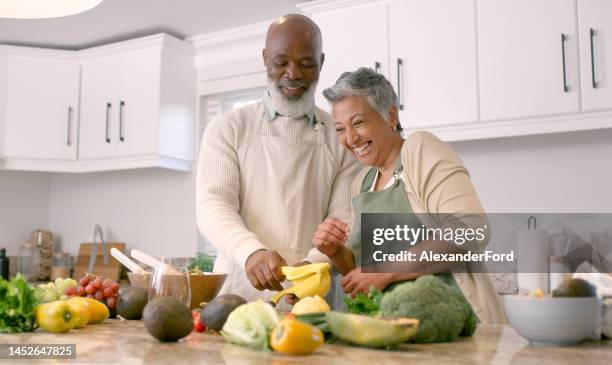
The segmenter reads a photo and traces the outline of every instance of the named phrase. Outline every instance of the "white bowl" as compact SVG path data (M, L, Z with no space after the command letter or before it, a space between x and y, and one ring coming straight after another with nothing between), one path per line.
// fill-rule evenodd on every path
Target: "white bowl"
M601 300L596 297L578 297L574 298L564 297L555 298L551 297L537 298L521 295L506 295L504 299L506 314L510 323L517 332L532 344L538 346L571 346L589 337L597 327L600 321L601 313Z

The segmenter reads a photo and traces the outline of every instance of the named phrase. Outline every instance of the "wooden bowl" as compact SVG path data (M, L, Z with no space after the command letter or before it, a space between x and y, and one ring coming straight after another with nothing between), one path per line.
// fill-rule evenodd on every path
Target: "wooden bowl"
M189 274L191 294L191 309L199 308L201 302L210 302L217 294L221 288L226 278L227 274L221 273L205 273L201 274ZM131 272L128 272L128 276L130 283L133 287L140 287L148 290L150 286L151 274L139 274Z

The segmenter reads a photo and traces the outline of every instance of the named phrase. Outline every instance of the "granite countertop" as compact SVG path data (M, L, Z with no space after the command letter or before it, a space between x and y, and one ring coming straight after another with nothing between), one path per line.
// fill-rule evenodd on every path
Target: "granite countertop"
M19 364L34 363L111 364L208 364L247 365L270 364L280 365L291 364L344 364L351 365L368 364L438 364L451 363L455 365L470 364L519 364L523 365L572 364L583 363L609 365L612 358L612 341L587 342L575 347L532 347L509 326L480 325L473 338L464 338L452 343L418 345L414 344L405 344L393 351L368 349L337 344L325 345L311 355L299 357L287 356L272 352L259 352L225 343L221 336L213 334L193 333L176 343L160 343L146 332L143 321L122 321L115 319L62 334L51 334L38 330L34 333L12 334L0 334L0 344L45 344L76 343L77 360L18 360ZM9 360L0 360L0 364L17 363Z

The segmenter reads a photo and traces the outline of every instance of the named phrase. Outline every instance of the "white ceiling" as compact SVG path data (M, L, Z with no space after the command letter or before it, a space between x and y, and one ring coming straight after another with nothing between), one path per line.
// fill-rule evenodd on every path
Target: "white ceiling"
M87 12L67 17L48 19L12 19L0 18L0 44L7 44L70 49L80 49L121 40L162 32L168 33L181 38L267 20L271 20L286 13L299 12L295 5L305 0L105 0L101 5Z

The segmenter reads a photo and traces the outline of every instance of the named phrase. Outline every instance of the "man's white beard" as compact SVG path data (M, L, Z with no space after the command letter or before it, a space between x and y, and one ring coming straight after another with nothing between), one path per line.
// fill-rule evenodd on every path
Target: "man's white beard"
M315 103L315 93L318 80L314 81L302 95L296 100L287 99L276 82L268 78L268 88L272 103L280 115L296 119L301 118L313 111Z

